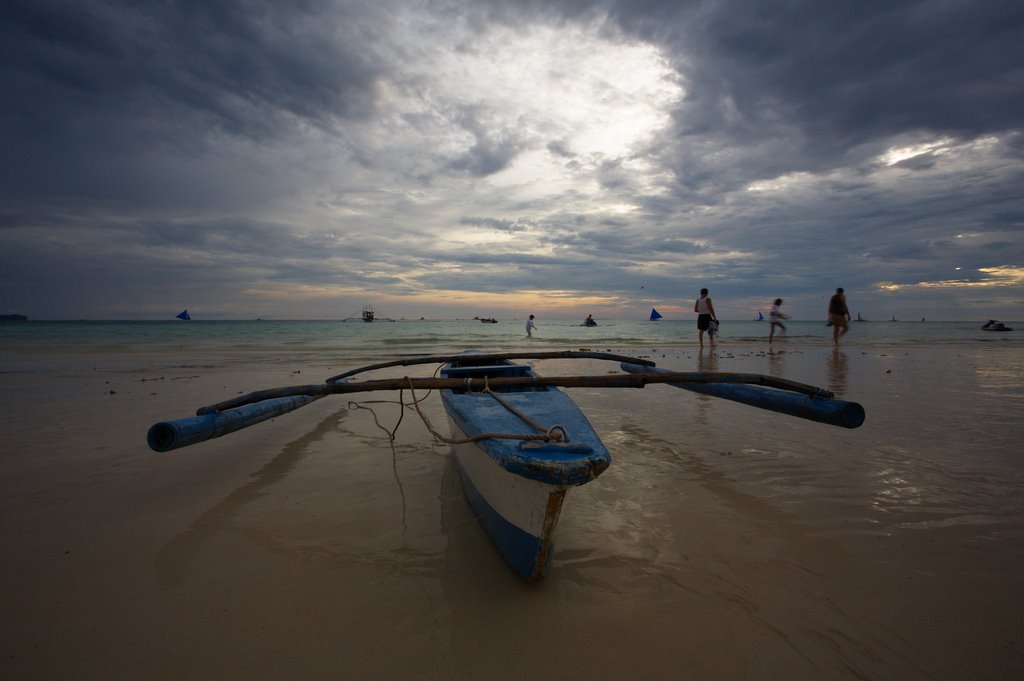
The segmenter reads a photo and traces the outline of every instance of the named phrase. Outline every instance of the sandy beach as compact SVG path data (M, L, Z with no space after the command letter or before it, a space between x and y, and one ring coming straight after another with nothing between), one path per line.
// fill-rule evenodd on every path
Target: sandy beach
M524 584L507 567L471 514L445 444L435 443L414 411L405 413L392 446L385 431L399 420L396 394L330 398L248 430L179 451L157 455L145 445L146 429L156 421L190 415L196 407L254 389L318 381L340 369L326 364L289 367L114 371L85 357L47 373L6 373L0 381L4 450L1 473L0 678L35 679L1011 679L1024 677L1021 607L1024 603L1024 474L1019 464L1024 359L1017 348L976 347L864 348L735 349L724 344L712 351L690 346L639 351L667 369L759 372L819 385L866 406L867 423L855 431L824 426L663 386L641 390L577 389L571 391L615 457L608 472L568 496L549 578L540 584ZM422 408L437 430L449 430L438 397L432 394ZM545 373L583 373L581 366L548 360L538 366ZM585 371L617 371L617 365L587 363Z

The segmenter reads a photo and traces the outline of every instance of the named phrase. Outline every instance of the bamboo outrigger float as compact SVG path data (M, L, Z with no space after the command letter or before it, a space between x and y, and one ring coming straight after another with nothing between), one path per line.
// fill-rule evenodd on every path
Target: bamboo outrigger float
M611 456L577 405L558 387L642 387L652 384L665 384L835 426L857 429L866 419L860 404L836 399L830 391L800 383L758 374L706 372L675 372L656 368L653 362L615 354L584 351L493 353L470 352L454 355L409 358L362 367L327 379L324 383L257 391L198 409L196 416L153 424L146 438L150 447L160 453L219 437L299 408L329 395L386 390L419 390L438 389L452 428L454 452L466 494L484 527L515 573L531 581L543 578L550 563L559 515L568 489L591 481L610 466ZM538 375L527 365L514 363L514 359L600 359L620 362L621 374L546 377ZM356 375L383 368L442 363L440 378L410 378L352 381Z

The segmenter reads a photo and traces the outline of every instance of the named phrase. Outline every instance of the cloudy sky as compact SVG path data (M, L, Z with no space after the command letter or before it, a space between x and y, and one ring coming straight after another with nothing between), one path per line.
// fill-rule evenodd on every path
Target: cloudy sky
M0 311L44 319L162 319L187 307L195 318L344 318L369 304L388 317L524 316L642 318L653 305L669 318L688 318L700 287L710 288L722 318L748 319L778 296L795 317L819 319L834 287L845 286L852 308L871 318L1024 320L1024 3L1001 0L635 0L592 2L581 0L247 0L6 0L0 7Z

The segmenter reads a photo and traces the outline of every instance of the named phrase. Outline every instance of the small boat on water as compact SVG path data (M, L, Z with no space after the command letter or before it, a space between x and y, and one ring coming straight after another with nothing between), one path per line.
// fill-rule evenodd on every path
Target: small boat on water
M663 317L656 309L652 308L649 319L649 321L656 321L662 319Z
M844 428L858 428L866 417L860 404L835 399L827 390L779 378L757 374L667 371L642 358L588 351L560 351L487 354L469 351L455 355L406 358L354 369L327 379L324 383L256 391L198 409L195 416L153 424L146 436L148 445L159 453L219 437L293 411L328 395L387 390L410 390L412 407L419 413L416 390L438 389L451 427L452 438L441 437L420 414L432 436L451 445L466 497L495 546L516 574L531 582L542 579L551 565L558 523L569 490L594 480L611 465L611 455L579 407L559 387L641 388L659 383ZM543 376L515 359L583 359L619 361L621 372L576 376ZM421 364L440 364L440 378L400 378L357 380L356 375L381 369Z
M761 311L758 311L758 315L756 321L764 321L765 318L764 317Z
M176 318L187 321L192 319L191 318L187 309L183 310L183 311L176 315Z
M1010 327L1008 327L1003 323L996 320L990 319L980 329L988 331L1006 332L1014 330Z
M361 315L362 321L367 322L373 322L375 317L374 312L372 306L368 305L362 309Z

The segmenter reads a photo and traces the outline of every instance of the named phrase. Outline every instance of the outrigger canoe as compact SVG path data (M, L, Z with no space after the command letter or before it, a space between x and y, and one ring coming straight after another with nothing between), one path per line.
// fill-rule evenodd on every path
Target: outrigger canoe
M465 359L445 364L440 376L450 379L477 379L485 389L445 388L440 395L451 425L454 455L466 495L484 529L514 571L528 581L543 578L550 562L559 517L568 489L592 481L610 466L611 456L583 413L565 393L552 385L488 387L493 378L539 377L529 366L505 360L478 360L468 353Z
M363 367L327 379L325 383L257 391L198 409L196 416L154 424L146 437L153 450L163 452L216 438L294 410L328 395L370 391L438 389L451 425L453 451L467 497L481 523L506 561L519 576L532 581L543 579L551 563L559 516L570 488L591 482L611 465L610 454L580 409L559 387L640 387L661 383L831 425L855 429L865 421L862 405L837 399L828 390L760 374L666 371L643 359L588 351L556 351L552 352L487 354L471 352L448 356L410 358ZM582 376L540 376L528 366L512 359L584 358L619 361L623 373ZM387 367L441 363L440 378L352 380L358 374Z

